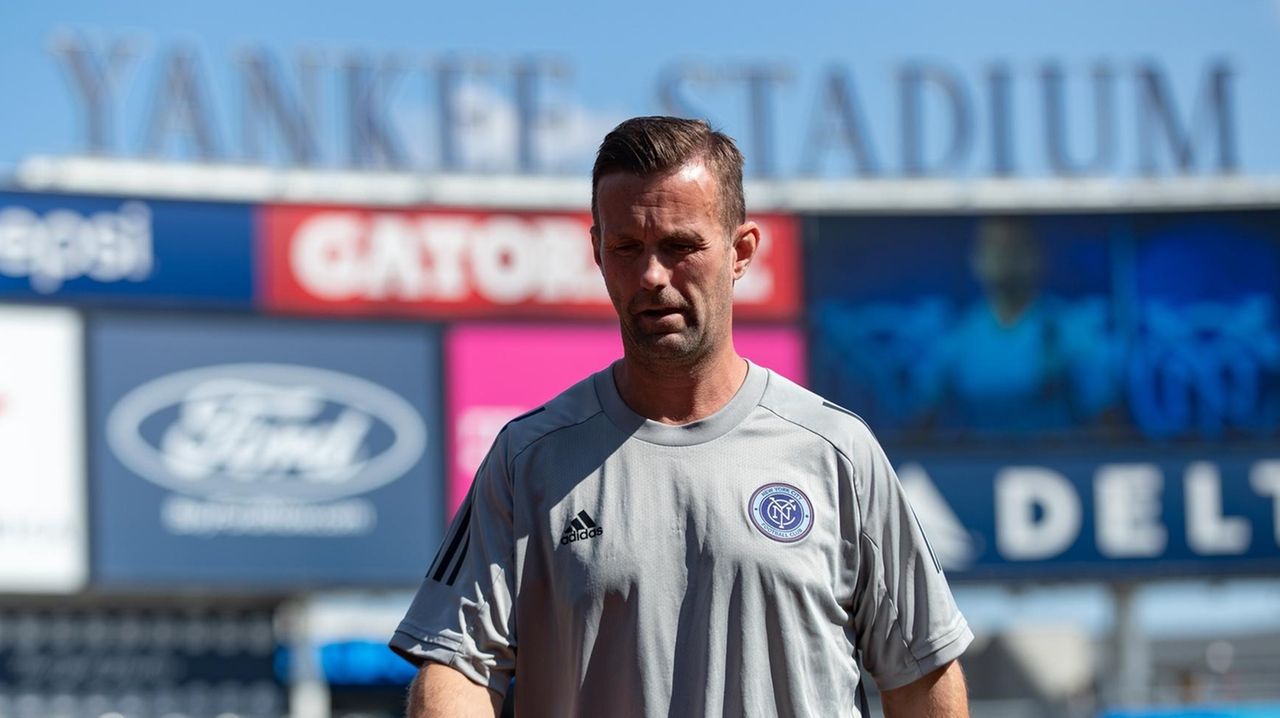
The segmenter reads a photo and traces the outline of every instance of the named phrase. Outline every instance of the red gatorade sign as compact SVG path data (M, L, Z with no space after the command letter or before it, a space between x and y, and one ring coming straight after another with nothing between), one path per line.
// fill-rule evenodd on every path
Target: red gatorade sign
M263 265L260 293L268 308L293 312L333 314L393 314L442 318L492 316L595 318L612 316L612 308L591 254L589 213L472 211L451 209L399 210L279 205L263 207L258 234ZM799 312L797 221L788 215L755 216L765 239L751 269L735 288L736 316L752 319L793 319Z

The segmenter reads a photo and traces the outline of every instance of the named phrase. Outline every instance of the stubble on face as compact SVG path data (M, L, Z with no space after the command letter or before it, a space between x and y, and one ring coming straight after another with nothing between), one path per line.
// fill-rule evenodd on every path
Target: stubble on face
M628 353L650 365L674 368L686 368L697 364L714 350L717 344L709 329L717 324L718 312L708 306L701 313L676 292L670 289L650 294L640 292L634 295L625 307L618 308L622 338ZM702 316L703 312L712 316Z
M686 371L722 348L731 345L732 247L720 217L714 181L701 161L659 178L642 178L629 175L610 175L601 179L601 224L605 226L598 256L612 303L617 311L626 355L656 371ZM658 273L665 281L640 281L646 260L635 258L636 251L659 257L663 267Z

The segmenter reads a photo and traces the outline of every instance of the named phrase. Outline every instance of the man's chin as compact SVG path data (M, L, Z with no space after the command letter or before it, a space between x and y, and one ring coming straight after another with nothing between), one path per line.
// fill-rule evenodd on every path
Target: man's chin
M633 342L627 352L643 361L650 363L661 363L673 367L692 366L709 353L707 348L695 338L682 334L667 334L660 337L647 337L639 342Z
M696 337L690 336L685 332L675 332L673 333L641 335L630 342L629 350L645 360L656 362L665 362L673 364L685 364L695 360L704 354L703 348Z

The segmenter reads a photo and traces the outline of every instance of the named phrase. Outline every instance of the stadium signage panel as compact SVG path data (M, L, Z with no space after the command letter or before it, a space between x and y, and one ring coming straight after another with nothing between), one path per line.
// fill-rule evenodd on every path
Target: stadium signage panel
M768 60L660 62L651 81L638 83L639 114L658 112L683 116L729 118L728 131L743 143L751 173L760 178L848 175L861 177L1047 174L1057 175L1228 174L1240 168L1235 83L1241 71L1228 61L1213 56L1192 64L1194 76L1175 73L1151 59L1066 62L1049 56L1032 66L997 58L977 71L933 60L903 58L878 78L836 62L817 71ZM602 133L620 119L574 106L574 67L560 56L527 54L516 59L454 53L407 63L403 55L303 52L289 63L267 46L248 46L225 64L205 57L193 44L173 43L147 48L120 36L99 41L61 35L50 49L68 84L69 97L83 119L81 141L86 153L194 158L201 161L446 172L512 171L532 174L584 170ZM864 103L860 87L887 83L891 100ZM114 127L141 141L121 148ZM1079 127L1088 128L1089 142L1081 142ZM429 118L414 127L404 117ZM145 106L132 98L152 97Z
M26 193L0 193L0 295L57 299L120 299L187 304L247 306L252 302L252 215L248 205L121 199Z
M435 335L423 327L341 326L254 320L178 320L106 316L91 329L96 401L94 456L105 487L94 506L102 581L110 583L157 583L181 581L278 585L321 581L358 584L412 581L427 558L418 546L439 529L441 509L435 442Z
M1131 456L1108 461L1069 460L1004 464L969 459L929 458L901 463L897 471L942 564L953 576L969 578L1036 578L1158 576L1194 576L1206 573L1267 573L1280 568L1280 459L1267 456L1144 460Z
M405 400L380 386L349 375L290 364L215 365L163 377L138 388L120 400L108 418L107 437L116 455L140 476L177 492L203 498L304 500L333 499L359 494L398 478L421 458L425 447L425 430L421 418ZM384 424L394 436L389 446L374 456L368 456L367 439L375 423ZM151 442L142 427L150 417L176 409L176 418ZM322 418L332 406L340 413L330 419Z
M453 210L394 211L298 206L266 206L262 211L263 300L269 309L313 313L372 314L383 313L447 318L461 316L548 316L606 318L614 313L591 253L589 213L530 213ZM744 318L789 319L799 312L797 220L786 215L757 216L765 238L749 273L735 286L736 315Z
M448 504L451 511L460 503L493 440L508 421L544 403L586 376L603 368L623 355L617 325L579 326L513 325L461 325L450 330L446 338L446 369L450 388L448 409L452 460L449 470ZM802 333L790 328L739 325L734 334L735 347L742 355L799 383L805 382L806 360Z
M1199 704L1191 706L1109 710L1101 714L1099 718L1272 718L1280 713L1280 704L1248 703L1230 703Z
M418 672L416 668L393 652L387 650L385 641L349 639L319 644L317 653L320 668L327 683L333 686L383 686L401 688L409 684ZM277 660L283 672L291 667L298 654L285 645L277 651Z
M82 589L88 573L85 497L82 373L82 328L79 316L66 309L0 306L0 440L0 592L74 592Z
M115 211L105 211L83 214L71 209L56 209L40 215L22 206L7 206L0 211L0 236L4 236L4 252L0 272L9 277L28 279L33 290L41 294L55 294L67 281L86 277L104 284L121 281L142 282L151 276L154 263L150 209L142 202L126 201Z
M922 451L958 448L1003 452L1014 445L1130 448L1145 445L1202 446L1206 456L1275 438L1280 426L1280 214L1272 209L1223 212L1165 212L1002 216L946 215L816 217L805 263L815 390L863 415L886 443Z

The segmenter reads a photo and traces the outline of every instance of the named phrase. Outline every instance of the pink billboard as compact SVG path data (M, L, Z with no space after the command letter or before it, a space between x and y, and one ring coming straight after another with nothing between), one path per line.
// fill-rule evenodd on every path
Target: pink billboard
M446 369L448 373L448 412L452 447L447 500L451 515L471 485L472 478L494 438L509 420L538 406L591 373L602 369L623 354L617 325L581 326L494 325L458 326L449 332L446 347ZM803 338L798 330L786 327L753 327L735 329L735 346L740 354L801 384L806 382Z

